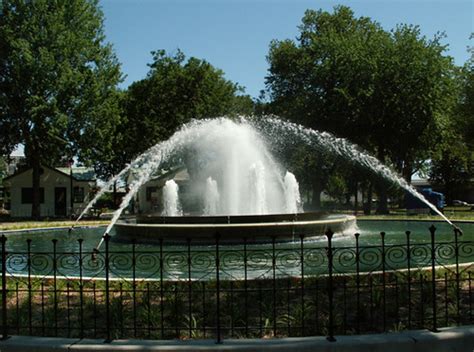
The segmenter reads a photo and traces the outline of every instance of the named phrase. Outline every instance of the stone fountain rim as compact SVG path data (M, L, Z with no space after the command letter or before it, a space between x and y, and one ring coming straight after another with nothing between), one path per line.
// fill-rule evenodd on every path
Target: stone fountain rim
M341 215L334 218L327 218L323 219L302 221L296 220L273 222L259 222L237 223L223 223L219 224L205 223L181 223L177 224L157 223L129 223L121 221L118 221L115 226L135 227L156 228L213 228L217 229L222 228L241 228L258 227L262 228L269 227L278 227L282 226L286 227L291 226L320 225L325 225L338 224L342 222L353 221L357 220L355 215Z
M155 242L166 239L176 242L183 242L189 240L211 242L218 238L224 242L241 243L245 240L260 242L267 242L273 239L284 240L294 240L295 237L304 236L308 238L325 235L328 230L335 232L342 232L356 223L356 217L352 215L336 215L335 217L323 218L312 220L298 220L263 222L231 223L176 223L172 224L162 223L127 223L126 220L120 221L115 224L115 239L119 241L135 241L139 243Z

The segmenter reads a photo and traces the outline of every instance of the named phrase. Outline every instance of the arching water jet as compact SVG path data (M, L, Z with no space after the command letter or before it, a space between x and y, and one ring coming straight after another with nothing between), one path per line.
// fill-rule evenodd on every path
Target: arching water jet
M437 214L452 226L455 227L453 223L420 193L404 179L396 174L394 171L374 157L362 150L356 145L343 138L339 138L327 132L321 132L271 116L269 117L261 118L251 121L258 131L266 135L269 140L276 136L275 142L285 140L285 136L288 135L286 139L290 139L294 143L296 138L308 145L326 150L353 162L365 167L381 177L396 184L423 202Z
M135 171L136 177L130 186L130 190L121 203L106 231L109 232L140 187L148 181L172 155L192 146L198 157L203 156L206 166L204 171L219 183L222 209L221 213L230 215L251 214L255 212L268 213L284 213L290 210L286 202L285 187L281 173L275 172L275 164L266 147L267 143L278 144L283 140L289 140L293 143L298 142L317 148L321 148L366 167L380 176L397 184L424 202L450 224L453 224L409 184L389 168L345 139L338 138L328 133L315 131L296 124L283 121L274 117L267 117L254 120L242 118L239 123L223 118L208 120L194 121L184 126L168 140L157 145L146 152L139 167L128 167L128 172ZM246 193L241 190L250 189L248 180L253 179L241 173L260 162L265 163L263 170L272 169L270 173L265 172L257 178L258 173L254 172L253 183L257 180L265 186L259 188L263 193L254 192ZM262 200L266 198L267 210L263 205L254 210L249 208L249 204L257 204L250 201L251 197ZM266 136L265 140L260 136ZM123 171L118 175L124 175Z

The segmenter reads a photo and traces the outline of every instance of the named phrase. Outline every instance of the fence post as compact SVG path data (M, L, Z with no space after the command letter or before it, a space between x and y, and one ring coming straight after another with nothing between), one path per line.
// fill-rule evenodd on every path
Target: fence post
M332 241L333 233L331 229L329 229L324 233L327 237L328 241L327 253L328 261L328 281L327 290L328 288L329 320L328 333L327 340L331 342L335 342L336 340L334 337L334 318L333 295L334 291L333 282L333 256Z
M431 236L431 268L432 290L432 307L433 313L432 332L438 332L437 325L437 315L436 292L436 272L435 265L436 257L435 236L436 228L433 224L429 229Z
M78 238L79 250L79 279L80 311L80 318L79 316L80 324L80 338L84 338L84 292L83 271L83 240L81 237L79 240Z
M301 279L300 283L301 287L301 328L302 336L306 335L305 334L305 286L304 257L304 234L300 234L300 267Z
M110 305L110 298L109 275L109 245L110 235L106 232L104 236L105 248L105 258L104 262L105 266L105 279L106 309L106 338L105 342L108 343L112 342L111 335L111 328Z
M219 244L220 234L218 233L216 234L215 247L216 247L215 252L216 277L216 302L217 306L216 313L216 330L217 338L216 343L218 344L222 343L221 333L220 318L220 267L219 248Z
M2 261L2 323L3 327L2 336L2 340L6 340L8 337L8 332L7 309L7 292L8 294L6 275L6 242L7 238L3 233L1 237L2 249L2 255L1 259Z
M411 303L412 305L411 298L411 255L410 240L410 236L411 232L409 231L405 231L406 237L406 241L407 255L406 254L407 261L407 282L408 310L408 329L411 329Z
M137 294L136 273L136 238L132 239L132 286L133 314L132 313L133 319L133 328L134 336L136 339L137 335Z
M382 262L382 302L383 308L382 312L383 316L383 332L386 332L386 262L385 241L385 232L381 232L380 234L381 238Z
M27 259L28 281L28 327L29 335L32 335L32 286L31 269L32 265L31 254L31 244L32 240L30 239L26 239L27 245Z
M460 325L460 280L459 259L459 236L463 234L461 232L456 226L454 230L455 240L455 255L456 277L456 306L457 310L456 319L457 325Z
M53 247L53 301L54 305L53 305L54 327L54 336L57 337L58 335L58 299L57 278L57 239L53 239L52 241Z
M163 280L164 270L164 266L163 245L163 238L159 238L159 254L160 276L160 323L161 337L163 340L165 335L164 333L165 329L164 326L164 288L163 284L164 278Z
M186 240L187 244L187 259L188 281L188 315L189 325L188 329L189 337L191 340L193 332L192 319L192 270L191 249L191 237ZM197 329L197 326L194 327Z
M273 322L273 336L277 336L277 311L276 304L277 306L276 297L276 258L275 247L276 237L272 235L272 292L273 310L273 314L272 318Z
M356 306L357 313L356 326L356 330L357 334L360 334L360 323L361 315L360 294L360 257L359 238L360 234L355 232L354 237L355 235L356 245L356 251L355 255L356 265Z
M244 289L245 297L244 295L245 313L245 337L248 338L249 323L248 313L249 309L248 308L248 263L247 242L247 237L244 237Z

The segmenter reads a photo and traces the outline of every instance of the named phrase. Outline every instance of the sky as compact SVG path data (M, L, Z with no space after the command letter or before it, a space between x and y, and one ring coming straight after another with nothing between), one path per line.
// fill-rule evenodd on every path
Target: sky
M442 43L450 45L447 54L453 57L456 64L463 65L469 57L467 50L468 45L474 46L474 40L469 40L470 35L474 30L474 0L369 0L339 1L321 0L317 1L297 0L99 0L105 17L105 37L113 46L126 76L121 85L123 89L134 81L144 78L149 70L147 64L151 62L151 50L164 49L172 55L179 49L188 57L193 56L207 61L224 71L226 78L244 87L247 94L257 98L260 91L266 87L264 83L268 68L266 58L271 40L295 39L298 34L298 27L306 9L321 9L330 11L338 4L350 6L354 11L356 16L367 16L380 23L385 29L390 30L400 23L419 25L423 34L430 38L438 32L444 32L447 36Z

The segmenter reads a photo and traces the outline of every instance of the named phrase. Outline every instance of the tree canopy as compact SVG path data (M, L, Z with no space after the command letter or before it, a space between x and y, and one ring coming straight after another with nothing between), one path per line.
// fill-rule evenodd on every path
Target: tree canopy
M115 88L121 77L120 68L111 46L105 42L103 30L103 15L96 0L73 0L69 1L53 0L4 0L0 22L0 127L2 131L0 143L3 153L8 153L18 144L24 144L26 157L33 170L33 196L32 217L39 217L39 181L40 163L52 165L75 156L86 160L91 154L90 149L100 149L110 143L117 117L116 112Z
M307 10L302 20L297 40L272 41L268 56L270 67L266 82L273 111L283 116L312 128L326 130L355 142L376 155L381 161L391 163L409 180L415 169L415 163L426 159L438 140L438 135L445 124L446 112L452 107L454 67L451 58L444 54L445 46L441 44L442 35L436 35L432 40L424 37L417 26L400 25L391 31L386 31L376 22L366 17L356 18L350 8L338 5L333 12ZM383 198L380 210L385 211Z
M179 49L174 55L168 55L164 50L152 51L153 60L146 78L132 83L121 97L121 104L123 115L123 121L119 124L116 142L115 152L110 155L109 161L101 160L98 166L101 170L106 165L115 165L111 168L117 173L129 161L155 144L168 138L183 124L188 122L192 119L211 118L220 116L236 114L250 114L253 110L253 100L248 96L243 94L243 88L225 78L222 70L216 68L206 61L192 57L188 59ZM103 170L101 174L111 176L109 170Z
M434 185L441 188L446 194L447 202L450 206L455 198L463 199L465 195L461 193L465 190L465 186L472 182L472 176L474 172L474 59L474 50L470 47L471 57L459 71L456 78L457 86L456 94L454 96L451 112L447 121L443 129L442 138L435 153L431 159L430 179Z

